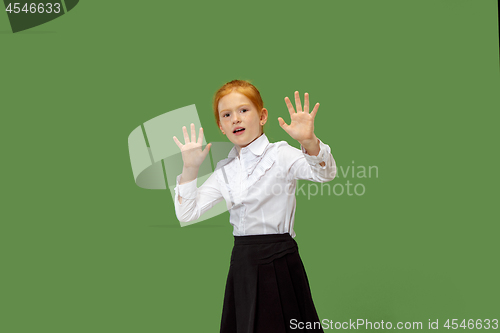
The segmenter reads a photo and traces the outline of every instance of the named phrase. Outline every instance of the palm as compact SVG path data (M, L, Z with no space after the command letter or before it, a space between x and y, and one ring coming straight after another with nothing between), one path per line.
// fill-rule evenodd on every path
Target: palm
M296 113L289 98L287 96L285 100L290 114L291 122L288 126L280 116L278 119L281 127L294 139L300 142L312 139L314 136L314 120L320 103L317 103L311 113L309 113L309 97L308 93L305 93L304 103L304 107L303 111L298 90L295 93L295 99L297 111Z
M204 150L201 149L202 145L203 137L203 129L200 127L198 140L196 140L195 129L195 125L191 123L191 141L189 138L186 127L184 125L183 130L185 144L180 143L178 139L174 135L173 139L181 151L184 165L184 167L199 167L202 163L208 153L211 146L211 142L206 146Z

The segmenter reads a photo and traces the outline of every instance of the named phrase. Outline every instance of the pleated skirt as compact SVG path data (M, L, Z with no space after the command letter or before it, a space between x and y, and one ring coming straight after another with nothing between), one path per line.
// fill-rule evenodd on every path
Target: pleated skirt
M318 323L315 330L297 329L299 322L305 323L310 322L319 323L319 319L314 305L308 280L302 261L299 255L297 242L287 233L280 234L241 236L234 236L234 246L232 251L224 298L220 333L273 333L298 332L323 332Z

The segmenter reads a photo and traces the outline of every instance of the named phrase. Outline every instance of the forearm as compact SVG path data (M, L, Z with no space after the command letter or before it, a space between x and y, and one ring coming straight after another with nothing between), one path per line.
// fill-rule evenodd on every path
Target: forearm
M312 139L299 142L304 148L306 150L307 154L312 156L316 156L319 154L320 150L320 142L318 138L314 135ZM325 162L321 162L320 164L321 166L325 166Z
M183 167L183 169L180 180L179 185L184 184L189 182L192 181L197 178L199 170L199 167L195 167L191 168L187 167ZM182 197L178 196L178 200L182 205Z
M333 180L336 175L336 164L331 153L331 149L327 144L323 143L320 139L316 138L316 142L301 141L301 149L305 159L298 159L299 163L295 163L293 171L291 171L295 179L303 179L318 182L325 182ZM315 151L315 149L319 149L319 151ZM317 145L320 147L315 147Z
M177 217L180 222L189 222L197 219L216 204L223 199L216 173L212 173L208 179L198 188L197 185L197 179L195 178L189 182L180 185L181 178L184 174L181 174L176 177L175 198L175 210ZM190 173L187 169L185 175L188 179Z

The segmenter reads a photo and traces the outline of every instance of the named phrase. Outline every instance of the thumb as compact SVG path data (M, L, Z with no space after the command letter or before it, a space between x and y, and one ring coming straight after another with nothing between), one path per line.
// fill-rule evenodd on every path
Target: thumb
M211 143L207 144L207 145L203 151L204 154L207 155L211 147Z
M278 117L278 119L280 126L284 129L289 126L285 123L285 121L280 117Z

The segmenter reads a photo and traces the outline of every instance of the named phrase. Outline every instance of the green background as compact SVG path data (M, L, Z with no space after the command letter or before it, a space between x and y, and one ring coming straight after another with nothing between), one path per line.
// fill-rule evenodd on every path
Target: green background
M140 189L134 182L128 154L127 137L134 128L157 115L195 103L209 142L226 141L215 124L211 107L214 91L231 79L248 79L259 88L271 116L265 130L271 142L282 140L299 147L278 124L279 115L290 123L284 97L308 91L312 103L320 102L314 133L330 146L338 166L378 166L379 176L366 179L340 177L329 184L364 183L367 192L362 196L297 196L295 231L319 316L334 321L365 319L372 321L422 321L426 330L429 319L442 325L446 319L500 319L498 192L499 51L497 1L430 0L410 1L393 0L252 2L141 2L124 0L116 2L81 1L70 13L41 26L17 34L11 32L6 13L0 14L2 142L2 187L0 332L31 332L218 332L233 236L228 214L181 229L168 191Z

